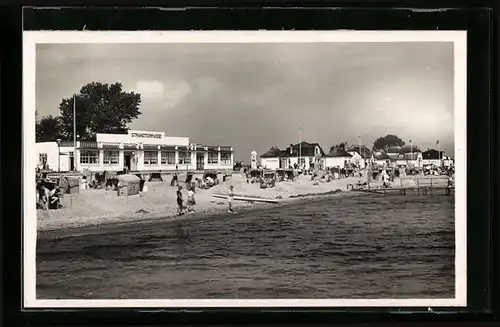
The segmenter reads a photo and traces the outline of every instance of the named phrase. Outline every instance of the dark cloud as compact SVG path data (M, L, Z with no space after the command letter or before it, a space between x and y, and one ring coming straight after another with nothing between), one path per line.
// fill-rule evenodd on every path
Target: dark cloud
M392 132L425 148L434 146L439 138L444 149L453 154L453 43L416 42L411 43L332 43L256 44L96 44L37 45L37 106L40 115L55 114L61 98L69 96L86 83L96 80L111 82L121 81L127 89L136 89L140 81L164 83L164 91L157 99L145 98L141 108L143 115L131 126L138 129L165 131L167 135L190 137L193 141L210 144L230 144L235 147L237 159L248 160L250 151L264 152L273 145L282 146L298 141L300 127L305 141L318 142L326 147L341 141L356 143L360 134L364 143L371 145L375 138Z

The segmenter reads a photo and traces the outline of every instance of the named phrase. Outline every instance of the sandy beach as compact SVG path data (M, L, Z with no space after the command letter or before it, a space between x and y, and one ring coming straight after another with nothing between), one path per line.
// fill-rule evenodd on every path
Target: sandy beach
M147 220L175 218L177 209L176 204L176 188L170 186L169 181L146 183L148 190L140 195L125 197L119 197L116 192L99 189L80 190L80 194L65 195L62 209L45 211L37 210L37 231L55 230L121 223L136 222ZM234 174L230 180L209 189L197 189L195 195L196 203L194 215L213 215L227 211L227 203L222 199L215 199L211 194L223 194L227 192L231 184L234 188L235 195L242 196L252 196L273 199L279 199L280 203L321 196L330 196L334 194L353 195L359 195L359 192L348 192L348 185L356 183L361 179L353 177L334 180L327 182L312 182L309 176L300 176L295 182L278 182L274 188L261 189L257 183L247 183L245 178L239 174ZM277 204L253 203L242 201L234 201L233 208L237 211L275 205ZM410 178L397 179L393 182L394 187L403 186L407 187L416 186L416 177ZM446 185L446 178L440 177L434 177L434 186ZM372 187L377 187L379 183L371 183ZM185 200L187 197L186 189L183 189Z

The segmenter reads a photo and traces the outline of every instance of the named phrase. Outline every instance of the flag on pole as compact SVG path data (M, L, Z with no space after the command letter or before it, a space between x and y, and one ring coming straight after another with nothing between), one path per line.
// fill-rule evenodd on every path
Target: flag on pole
M436 144L439 144L439 140L438 139Z

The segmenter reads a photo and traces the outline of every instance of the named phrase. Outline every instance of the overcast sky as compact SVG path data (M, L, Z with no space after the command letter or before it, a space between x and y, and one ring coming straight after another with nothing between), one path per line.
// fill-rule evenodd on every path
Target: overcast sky
M453 43L428 43L348 43L234 44L37 44L36 83L37 110L40 116L59 114L58 105L63 97L69 97L87 83L94 81L111 83L122 82L126 90L134 90L142 95L141 116L129 126L133 129L165 132L168 136L189 136L191 142L213 145L232 145L235 149L235 159L249 161L249 153L255 149L260 155L272 146L284 147L299 141L299 129L302 128L302 140L309 142L319 142L326 152L331 145L342 142L356 143L360 134L362 143L370 147L376 138L388 134L396 134L406 142L410 141L424 150L436 147L436 141L440 139L441 149L453 155Z

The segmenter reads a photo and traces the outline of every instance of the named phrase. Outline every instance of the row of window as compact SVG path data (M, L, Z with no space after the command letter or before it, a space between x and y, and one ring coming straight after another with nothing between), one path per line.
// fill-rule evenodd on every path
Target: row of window
M80 155L80 164L99 164L99 151L91 150L86 151L82 151ZM104 151L103 165L117 165L119 162L119 151ZM158 165L158 151L144 151L144 165ZM175 152L171 151L161 151L161 164L164 165L166 164L171 165L175 164ZM179 157L178 164L191 164L191 151L179 151ZM218 164L218 152L208 152L208 164ZM221 153L221 164L231 164L231 153Z

